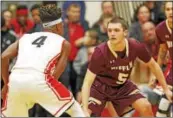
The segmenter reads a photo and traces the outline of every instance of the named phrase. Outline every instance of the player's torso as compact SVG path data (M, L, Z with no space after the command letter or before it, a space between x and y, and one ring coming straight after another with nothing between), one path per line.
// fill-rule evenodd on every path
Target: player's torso
M170 33L169 38L166 38L166 42L169 52L171 59L172 61L173 57L173 53L172 55L173 51L173 44L172 46L173 42L172 38L173 38L171 34ZM169 36L167 35L166 35L164 36Z
M97 77L101 79L100 80L106 83L114 86L115 85L119 85L125 83L125 82L129 77L131 73L134 63L135 59L136 59L136 55L134 49L130 49L132 48L130 42L128 47L126 47L126 51L128 51L128 55L124 55L126 56L124 58L118 57L117 58L111 53L110 49L109 49L107 44L105 44L104 49L105 47L104 52L104 61L105 59L104 63L105 67L104 72L98 75Z
M160 24L159 24L156 30L157 30L157 34L160 39L164 42L165 42L165 43L167 46L171 59L173 59L173 54L172 56L173 51L172 53L173 47L172 43L173 45L173 38L172 40L173 37L171 31L170 30L172 29L169 29L166 23L166 21L164 21Z
M58 57L60 56L62 45L64 40L62 37L52 33L44 32L40 32L38 33L26 34L19 40L19 44L17 61L13 69L34 70L39 71L44 73L44 72L48 73L48 71L50 72L54 67Z

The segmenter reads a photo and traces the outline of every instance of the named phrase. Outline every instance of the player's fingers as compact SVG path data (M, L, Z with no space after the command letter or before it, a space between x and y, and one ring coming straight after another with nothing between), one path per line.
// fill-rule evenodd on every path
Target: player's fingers
M168 99L172 104L173 101L172 96L169 96Z

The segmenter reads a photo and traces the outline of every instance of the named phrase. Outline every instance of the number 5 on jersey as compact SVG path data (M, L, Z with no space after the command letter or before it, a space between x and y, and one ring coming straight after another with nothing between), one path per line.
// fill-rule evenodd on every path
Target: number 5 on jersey
M37 45L35 46L40 48L43 44L44 46L45 39L46 41L47 36L42 36L38 38L32 42L32 45Z
M128 77L128 74L120 73L119 73L118 77L118 81L115 83L120 84L124 84L126 81Z

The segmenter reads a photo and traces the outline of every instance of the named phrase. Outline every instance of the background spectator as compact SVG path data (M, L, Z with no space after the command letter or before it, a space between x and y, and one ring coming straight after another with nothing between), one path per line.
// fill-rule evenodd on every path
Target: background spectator
M115 6L113 1L104 1L101 3L102 13L103 11L102 15L111 15L116 16L115 11Z
M82 98L81 97L81 91L84 79L85 75L87 71L88 65L91 57L94 51L95 47L94 45L87 48L87 55L88 59L81 67L79 72L80 72L77 79L77 92L76 90L77 94L77 97L76 98L79 103L81 103Z
M11 30L10 30L8 25L9 23L9 19L4 20L6 19L4 17L2 17L6 15L2 14L3 16L1 16L1 54L5 49L9 48L7 47L9 46L17 40L16 34ZM10 70L11 72L11 69L15 63L15 60L17 59L12 59L14 60L10 60L9 72Z
M151 19L150 16L150 11L148 7L144 5L140 5L137 9L135 14L134 16L134 20L135 22L130 26L129 33L129 37L133 38L141 42L142 40L143 42L143 36L141 28L141 25L150 20Z
M16 18L16 13L17 5L15 4L11 4L8 6L8 10L12 13L12 18Z
M34 22L34 27L28 32L30 33L34 32L38 32L43 31L43 27L41 23L41 20L39 14L39 9L40 5L36 4L32 6L30 10L31 12L32 17Z
M88 63L90 54L92 53L90 53L92 50L94 46L95 48L95 45L97 45L98 38L98 34L97 32L93 30L90 30L86 32L84 37L80 40L82 40L83 47L79 50L77 55L74 61L73 66L77 74L77 88L76 88L77 90L75 91L80 92L83 81L83 78L81 78L80 74L84 72L80 72L84 70L80 69L87 63Z
M8 26L9 22L10 21L6 20L5 19L2 15L1 18L1 53L10 45L15 42L17 38L16 37L15 33L11 30L10 30Z
M108 37L106 32L107 28L107 24L109 20L116 16L115 11L114 2L108 1L104 1L101 3L102 13L99 20L93 25L92 29L96 30L98 32L99 36L99 41L101 42L106 41Z
M154 58L156 61L159 49L159 45L157 41L157 37L155 31L155 26L153 22L147 22L143 24L142 27L143 36L144 42L146 45L149 51L150 53L151 51L151 54Z
M9 28L10 27L10 23L12 18L12 14L11 11L7 10L3 10L5 11L2 11L2 17L4 18L5 22L5 26Z
M22 35L32 29L30 28L33 28L34 24L29 18L28 20L28 13L29 15L28 11L27 6L23 5L19 5L17 8L16 13L16 18L11 21L11 27L15 32L16 33L18 38L20 38Z
M87 31L89 28L88 22L85 20L85 13L86 9L85 2L83 1L65 1L63 5L63 11L67 11L69 7L71 4L75 4L79 5L81 9L80 10L80 22L82 26L83 26L85 31ZM66 13L68 12L65 12L62 17L63 17L64 21L67 22L69 22L67 20L69 19L67 18L68 16Z
M113 15L102 15L98 22L96 22L98 23L94 25L92 29L98 32L99 38L99 42L103 42L107 40L108 38L106 30L107 32L107 24L113 17Z
M99 27L100 24L103 24L103 21L100 19L104 19L103 18L108 16L115 17L116 16L115 11L114 2L108 1L103 1L101 4L102 13L99 20L93 25L93 28L95 28Z
M151 20L156 24L159 24L161 22L165 19L165 17L164 13L162 9L162 1L156 1L158 2L154 1L147 1L143 3L150 9L151 16Z
M145 23L141 26L142 30L143 36L144 41L143 42L146 46L152 56L156 61L157 59L159 48L159 46L157 41L157 37L155 31L155 26L153 22L147 22ZM140 61L140 69L137 71L140 71L140 79L141 81L139 82L144 83L144 82L146 83L150 82L148 81L150 80L154 78L155 78L152 74L151 70L147 67L146 66L143 62Z
M145 23L141 26L143 35L143 39L145 39L140 43L144 43L148 49L150 53L153 57L155 59L157 59L158 52L159 48L159 46L157 42L157 39L155 31L155 26L153 22L148 21L148 22ZM132 76L135 76L131 78L135 81L135 83L141 84L145 84L149 82L149 80L153 78L152 74L151 73L151 69L150 71L143 62L139 60L137 60L135 64L136 64L135 69L134 67L134 71L136 71L136 74Z
M65 27L64 30L65 35L64 33L66 39L69 40L69 41L71 45L71 52L69 58L69 70L70 84L72 91L75 97L76 85L76 78L77 76L75 71L73 67L73 62L76 56L79 49L80 48L75 45L75 41L84 36L84 28L80 23L80 19L81 11L80 13L81 7L77 4L72 4L68 7L67 12L67 20L64 24Z

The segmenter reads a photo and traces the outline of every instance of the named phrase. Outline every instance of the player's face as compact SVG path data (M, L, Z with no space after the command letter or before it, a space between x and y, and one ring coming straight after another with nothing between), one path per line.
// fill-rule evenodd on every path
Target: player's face
M139 10L138 16L138 20L142 22L144 22L149 21L150 17L150 13L148 8L144 6L142 6Z
M165 14L168 20L172 22L173 20L173 14L172 16L173 12L173 3L171 2L167 2L165 5Z
M31 15L32 13L32 17L35 23L40 23L39 10L38 9L34 9L33 11L32 9Z
M119 23L109 23L108 26L107 31L109 39L110 40L114 41L114 43L117 43L125 38L125 32L121 24Z

